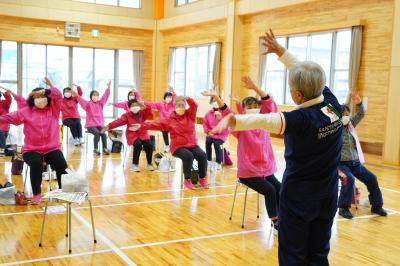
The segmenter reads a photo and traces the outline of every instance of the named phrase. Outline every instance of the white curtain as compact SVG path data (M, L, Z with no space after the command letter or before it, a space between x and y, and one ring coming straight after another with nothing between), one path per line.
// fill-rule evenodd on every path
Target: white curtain
M354 26L353 25L352 30L351 46L350 51L349 71L348 80L349 92L351 92L355 90L357 90L357 83L359 72L361 55L362 47L362 26ZM350 100L349 95L346 100L347 105L348 104Z
M141 88L143 69L142 71L143 66L144 56L143 51L133 51L133 74L135 86L137 90L140 90Z
M175 48L169 48L168 66L168 75L167 80L168 84L174 86L174 84L172 84L173 78L172 76L174 71L173 67L174 63L174 54Z
M259 66L258 81L258 85L261 89L264 83L264 79L266 78L265 72L266 74L266 60L267 56L263 54L265 50L265 48L263 44L263 40L261 37L259 40Z
M215 52L213 66L213 72L212 79L213 77L212 84L214 89L216 89L218 88L219 80L219 75L221 56L221 43L215 43Z

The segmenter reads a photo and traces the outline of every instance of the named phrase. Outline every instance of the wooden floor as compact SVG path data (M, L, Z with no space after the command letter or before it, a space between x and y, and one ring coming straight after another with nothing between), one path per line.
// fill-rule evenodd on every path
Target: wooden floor
M81 173L88 175L90 182L90 192L93 204L98 243L93 245L90 224L90 213L87 205L74 206L72 226L72 255L68 255L64 214L49 214L42 248L38 248L38 242L43 206L0 206L0 264L5 265L31 264L36 265L249 265L277 265L277 237L272 234L269 220L266 214L264 203L260 198L261 216L256 219L256 193L248 194L248 202L244 229L240 228L244 194L244 189L240 188L232 222L228 219L235 187L236 173L235 169L225 168L224 173L220 172L211 181L211 187L207 190L188 191L180 189L180 174L178 170L168 178L167 174L154 172L150 173L145 170L146 163L142 153L141 160L142 171L138 174L129 170L131 160L127 168L123 170L121 154L93 158L91 146L86 156L85 149L64 145L64 149L69 165ZM356 217L352 220L337 218L334 224L329 258L332 265L400 265L400 169L382 165L378 156L367 156L367 167L378 175L386 207L391 213L387 218L372 216L367 206L360 206L358 211L352 210ZM0 173L9 176L10 180L20 188L22 183L22 176L10 176L11 163L8 158L0 159ZM283 157L283 146L281 140L273 140L279 171L276 176L281 179L285 163ZM236 162L235 141L232 137L228 144ZM364 186L360 184L361 190L361 198L366 198L367 194ZM200 144L205 139L200 135Z

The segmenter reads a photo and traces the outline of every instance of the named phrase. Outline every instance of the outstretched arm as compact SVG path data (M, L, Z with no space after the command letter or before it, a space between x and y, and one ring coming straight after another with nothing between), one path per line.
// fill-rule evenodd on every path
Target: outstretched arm
M358 93L354 92L351 92L350 95L352 101L356 106L356 113L350 119L351 122L354 127L355 127L360 123L363 118L365 114L365 110L363 105L362 102L361 98Z
M187 97L186 100L189 106L189 109L187 111L188 114L190 119L194 121L196 120L196 117L198 105L192 98Z

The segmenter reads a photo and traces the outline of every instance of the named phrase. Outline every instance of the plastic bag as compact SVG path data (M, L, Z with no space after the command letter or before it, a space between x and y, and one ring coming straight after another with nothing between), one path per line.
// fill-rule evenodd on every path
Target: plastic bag
M87 178L69 169L67 169L67 174L63 174L61 178L62 188L62 192L72 192L70 193L77 192L89 192L89 187Z
M13 185L9 187L0 188L0 204L5 205L15 205L15 186Z

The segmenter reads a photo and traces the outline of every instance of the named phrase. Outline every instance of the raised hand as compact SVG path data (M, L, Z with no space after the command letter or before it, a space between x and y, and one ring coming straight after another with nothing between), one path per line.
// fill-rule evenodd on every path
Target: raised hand
M71 90L71 91L71 95L72 97L76 97L80 95L76 92L77 91Z
M231 100L237 103L241 103L241 102L240 98L236 96L230 95Z
M75 83L72 83L72 86L78 87L80 86Z
M233 114L229 114L221 119L217 126L213 128L210 132L212 134L217 134L221 133L229 127L231 127L235 126L236 122L235 116Z
M353 103L357 105L361 103L362 101L360 96L356 91L352 91L350 94L351 99Z
M140 129L141 125L139 124L134 124L130 126L129 125L128 130L132 131L136 131Z
M203 96L209 96L214 97L218 96L218 93L214 90L209 90L207 91L208 90L204 91L201 93Z
M45 90L43 89L41 90L35 91L30 93L29 96L33 96L31 97L36 98L41 97L45 95Z
M241 79L244 84L244 88L245 87L250 90L254 90L254 92L257 88L257 86L255 84L249 76L243 76L242 79Z
M50 87L53 87L53 85L51 81L46 77L44 78L44 82L48 87L52 88Z
M269 30L265 32L265 36L262 37L264 41L263 40L263 44L265 47L265 52L262 54L276 53L279 57L283 55L286 50L283 46L278 43L274 34L270 28Z

